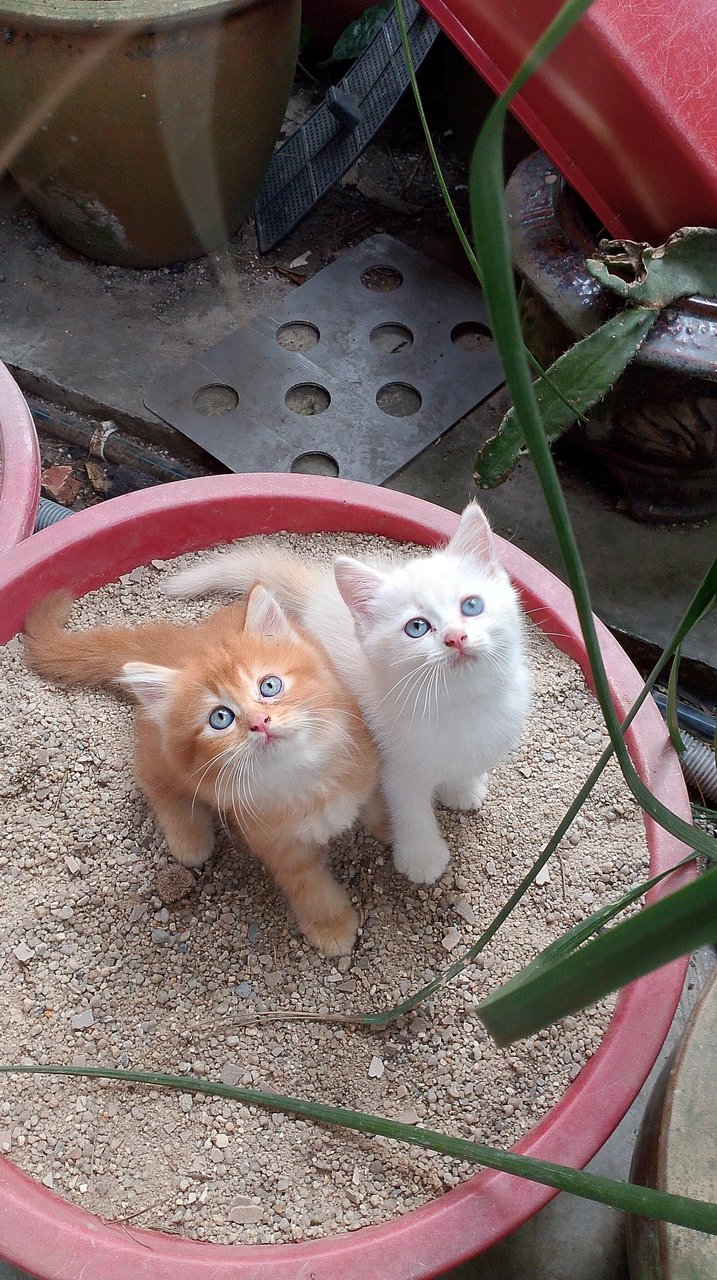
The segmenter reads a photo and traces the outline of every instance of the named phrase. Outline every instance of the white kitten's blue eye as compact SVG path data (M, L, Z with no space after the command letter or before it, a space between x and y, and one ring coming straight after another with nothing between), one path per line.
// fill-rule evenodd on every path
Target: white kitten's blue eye
M263 678L259 685L259 691L263 697L270 698L277 696L283 690L283 682L277 675L270 675Z
M478 596L471 596L462 601L461 606L461 611L464 616L476 616L480 614L484 611L485 605L483 599Z
M220 706L213 709L209 716L209 723L212 728L216 730L222 730L227 728L235 721L235 713L225 706Z
M419 638L425 635L430 629L430 624L427 619L419 616L408 621L404 628L405 633L411 638Z

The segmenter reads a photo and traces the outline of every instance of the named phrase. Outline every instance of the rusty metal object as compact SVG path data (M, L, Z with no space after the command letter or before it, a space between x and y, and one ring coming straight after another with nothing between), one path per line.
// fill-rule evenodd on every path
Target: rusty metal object
M300 0L74 0L0 0L3 69L0 79L0 172L7 167L50 228L73 248L108 264L150 267L192 258L222 247L250 212L277 139L293 79L299 36Z
M714 1136L717 1131L717 1096L714 1089L714 1058L717 1045L717 969L704 987L676 1050L655 1085L640 1128L629 1180L662 1190L710 1201L717 1200L717 1167ZM695 1280L717 1276L717 1237L660 1222L631 1215L626 1226L631 1280Z
M605 399L592 410L588 422L570 431L564 445L576 447L601 464L619 486L625 508L632 517L648 521L670 523L701 520L717 515L717 300L696 298L666 308L649 334L640 352ZM521 295L527 341L539 359L550 362L573 342L601 325L615 310L617 300L587 273L583 260L596 249L600 229L590 225L590 216L540 151L518 165L507 187L513 261L523 280Z

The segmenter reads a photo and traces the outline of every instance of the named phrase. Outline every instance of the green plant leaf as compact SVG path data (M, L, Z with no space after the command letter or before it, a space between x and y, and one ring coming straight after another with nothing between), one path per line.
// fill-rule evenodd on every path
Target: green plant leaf
M546 380L538 383L535 390L545 436L552 444L581 416L607 394L641 345L657 318L657 312L648 308L633 308L621 312L585 338L573 345L546 370ZM482 488L494 487L507 479L521 457L527 456L528 451L515 409L511 408L504 418L496 435L488 440L476 457L474 477ZM559 388L563 395L555 395L555 388Z
M700 227L686 227L677 231L662 245L654 248L647 244L626 240L602 241L597 255L586 263L588 271L602 284L625 299L660 310L677 299L694 295L717 296L717 230Z
M331 57L332 61L353 61L362 55L394 7L394 0L384 0L384 2L367 9L361 16L350 23L339 37L333 49Z
M558 541L568 581L572 590L597 697L625 782L646 813L680 840L714 860L716 840L675 815L651 793L635 770L620 729L597 636L586 575L551 452L545 436L524 347L514 287L507 220L503 193L502 136L507 106L537 65L548 55L589 4L589 0L569 0L550 25L500 99L493 106L480 133L471 162L469 177L473 234L483 272L485 293L494 337L501 357L515 411L536 469ZM710 604L717 596L717 558L706 577Z
M677 647L673 659L668 683L666 717L668 729L674 748L679 754L683 754L685 750L685 744L680 733L677 712L677 691L681 653L681 647Z
M504 1046L531 1034L547 1025L593 1003L611 992L702 945L714 942L717 937L717 867L713 867L699 878L582 945L565 949L566 938L538 956L512 979L478 1005L476 1011L491 1035L499 1045Z
M717 1234L717 1206L707 1202L609 1178L546 1161L365 1113L282 1095L183 1076L99 1067L69 1067L55 1064L46 1066L0 1065L0 1074L42 1074L58 1076L107 1079L231 1099L245 1105L301 1117L362 1133L382 1136L521 1177L624 1211L663 1220L711 1234Z
M402 0L396 0L396 11L402 43L413 95L435 176L450 218L461 245L479 284L482 285L482 278L479 262L464 230L445 181L428 123L419 88L412 59ZM548 380L548 375L534 356L528 350L527 355L531 367L541 380ZM564 399L563 394L559 387L552 387L557 399ZM565 400L566 408L570 410L570 404Z

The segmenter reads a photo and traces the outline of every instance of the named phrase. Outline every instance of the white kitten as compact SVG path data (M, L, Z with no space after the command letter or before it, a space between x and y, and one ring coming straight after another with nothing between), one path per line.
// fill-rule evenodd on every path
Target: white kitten
M261 541L245 543L170 579L166 589L171 595L196 594L210 590L247 591L260 579L306 629L319 639L362 708L382 755L382 789L389 809L395 867L415 883L432 883L445 871L450 855L434 814L433 800L457 810L479 808L486 794L486 773L516 746L530 705L530 679L524 656L522 615L515 591L498 560L490 525L475 502L463 511L457 532L446 547L409 560L369 565L347 557L336 557L333 575Z

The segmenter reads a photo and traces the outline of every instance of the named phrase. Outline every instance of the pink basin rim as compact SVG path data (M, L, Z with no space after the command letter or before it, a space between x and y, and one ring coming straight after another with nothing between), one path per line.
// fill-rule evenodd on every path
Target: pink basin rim
M295 1245L216 1246L136 1229L130 1233L60 1199L2 1159L0 1163L0 1254L43 1280L128 1280L274 1280L373 1280L380 1274L403 1280L431 1277L490 1246L531 1216L555 1194L551 1189L487 1170L435 1201L392 1222L332 1238ZM458 521L456 515L426 502L372 486L308 476L256 475L215 477L166 485L109 501L37 534L0 560L0 644L20 630L29 605L59 584L82 595L137 565L251 533L282 530L369 532L430 545L451 535ZM679 999L687 959L672 963L623 991L600 1048L551 1112L521 1142L515 1150L582 1168L609 1136L639 1091L664 1041ZM514 546L500 540L500 554L536 622L585 670L585 654L570 593L558 579ZM689 820L689 806L681 773L656 706L648 699L628 734L633 759L644 781L673 810ZM600 623L598 627L613 696L620 714L627 710L642 685L638 674L617 642ZM653 872L674 865L684 848L647 818L646 827ZM656 898L684 883L689 874L681 870L652 892Z
M35 523L40 491L40 455L33 419L19 388L6 367L0 363L0 494L0 555L31 534Z

